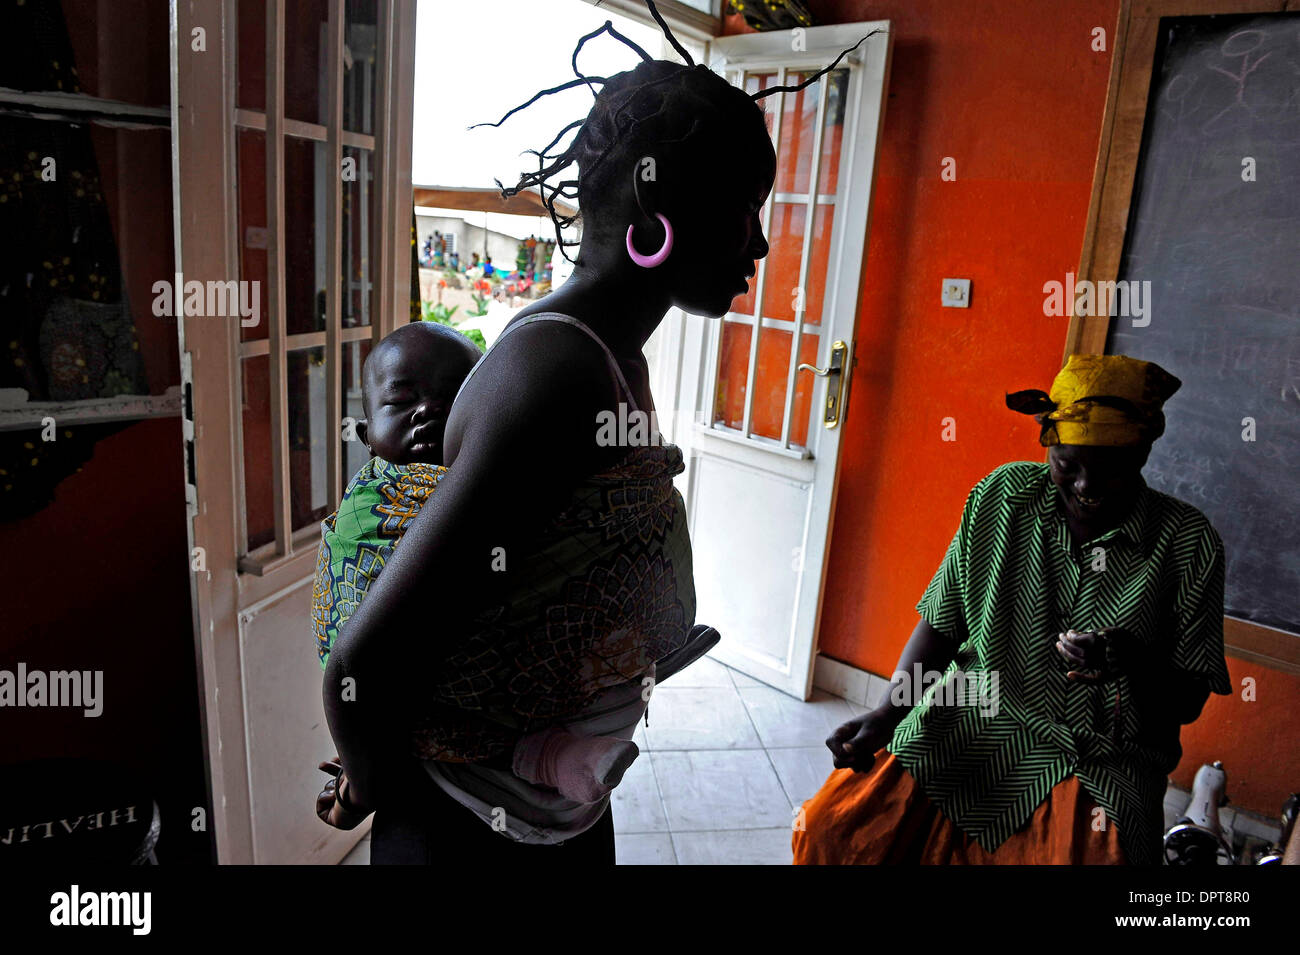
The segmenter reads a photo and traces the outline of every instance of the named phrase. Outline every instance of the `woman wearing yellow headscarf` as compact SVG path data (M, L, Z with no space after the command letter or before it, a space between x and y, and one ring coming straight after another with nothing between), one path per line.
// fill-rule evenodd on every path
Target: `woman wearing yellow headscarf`
M1222 634L1223 547L1208 519L1193 507L1147 487L1140 474L1152 444L1164 431L1163 405L1181 383L1156 364L1116 355L1073 355L1049 391L1022 391L1007 396L1008 408L1036 416L1050 463L1013 462L995 470L972 489L946 556L917 606L921 618L899 660L888 697L879 707L839 727L827 741L836 769L804 809L792 841L796 864L1159 863L1165 781L1181 756L1179 726L1197 719L1210 691L1229 693Z

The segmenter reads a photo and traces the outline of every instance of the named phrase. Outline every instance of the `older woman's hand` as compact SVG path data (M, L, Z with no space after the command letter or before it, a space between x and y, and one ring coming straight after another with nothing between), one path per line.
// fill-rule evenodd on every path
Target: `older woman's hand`
M1106 682L1122 672L1131 676L1136 671L1143 671L1149 668L1150 662L1142 653L1139 641L1123 627L1112 627L1091 631L1069 631L1058 635L1057 650L1072 668L1067 674L1068 679L1091 683Z
M1078 631L1071 629L1058 635L1056 646L1058 652L1071 668L1067 675L1068 679L1091 683L1102 682L1111 676L1106 671L1105 637L1102 631Z
M889 742L897 725L896 713L892 712L895 708L890 707L890 712L874 710L848 721L837 728L825 742L832 754L834 768L851 768L860 773L870 769L875 762L874 754Z

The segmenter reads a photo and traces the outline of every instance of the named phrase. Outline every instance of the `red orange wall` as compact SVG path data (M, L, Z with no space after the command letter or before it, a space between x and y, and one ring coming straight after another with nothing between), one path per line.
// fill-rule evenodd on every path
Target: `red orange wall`
M1194 774L1201 764L1222 759L1228 774L1228 794L1233 805L1258 811L1276 818L1288 794L1300 790L1300 736L1294 729L1295 714L1300 713L1300 678L1230 656L1227 661L1235 693L1229 697L1211 696L1199 720L1181 730L1184 757L1172 777L1181 787L1190 788ZM1254 700L1242 700L1244 678L1254 679Z
M103 670L103 713L88 719L81 710L55 707L6 709L0 719L0 765L53 757L105 760L130 769L158 800L163 822L158 859L173 863L207 863L209 855L208 835L190 830L191 809L207 803L190 597L181 430L179 417L135 422L98 442L83 468L56 486L53 504L25 519L0 525L0 552L9 556L11 594L0 631L0 668L14 671L20 661L30 670Z
M879 674L889 674L917 619L914 607L952 538L966 493L977 480L1007 460L1044 460L1031 421L1004 409L1003 392L1049 385L1062 360L1067 319L1043 316L1043 284L1075 270L1079 259L1111 63L1110 53L1090 49L1095 26L1113 38L1118 0L1072 0L1067 5L1030 0L824 0L810 5L819 24L889 19L893 35L893 63L874 199L831 553L819 641L821 653ZM1222 758L1228 767L1233 802L1276 815L1287 792L1300 786L1300 744L1285 720L1300 702L1300 679L1230 659L1234 680L1250 674L1259 679L1259 701L1213 697L1199 723L1184 731L1185 758L1175 777L1185 786L1201 761ZM970 309L940 307L941 280L946 277L972 279ZM956 181L940 179L945 156L956 160ZM956 420L956 441L940 440L945 417ZM727 17L727 33L747 30L738 16Z

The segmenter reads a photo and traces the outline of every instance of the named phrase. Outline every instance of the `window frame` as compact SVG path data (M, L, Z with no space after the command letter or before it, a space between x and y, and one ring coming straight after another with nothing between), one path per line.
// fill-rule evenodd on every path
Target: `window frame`
M236 342L235 387L242 390L244 359L267 356L269 367L273 540L255 548L248 548L247 489L242 471L237 477L235 498L239 573L261 577L315 552L321 532L317 523L294 529L292 520L289 457L288 356L293 351L323 347L326 388L324 418L330 438L326 447L326 506L333 510L342 498L343 346L376 343L408 317L409 280L408 239L395 209L410 207L411 98L390 96L397 71L413 65L394 62L401 47L395 38L397 0L378 0L376 96L372 135L343 128L345 0L329 0L323 75L329 77L323 123L310 123L285 117L284 87L285 1L266 2L266 112L236 107L227 131L232 156L237 154L237 137L242 130L265 133L268 337ZM369 325L342 326L341 269L344 182L340 174L326 197L325 256L325 329L289 335L286 331L285 252L285 156L290 138L326 145L325 169L340 170L344 148L369 151L374 177L372 192L375 226L371 236L369 280L374 289ZM236 187L229 191L228 260L239 262L237 170L231 170ZM237 4L226 4L226 35L238 37ZM242 417L235 434L237 460L244 460ZM231 82L238 86L237 49L231 44Z

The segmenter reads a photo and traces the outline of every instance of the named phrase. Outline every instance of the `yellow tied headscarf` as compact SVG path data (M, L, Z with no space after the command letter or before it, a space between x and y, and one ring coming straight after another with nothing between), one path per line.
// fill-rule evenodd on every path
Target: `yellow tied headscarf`
M1044 445L1132 446L1157 439L1164 431L1163 403L1179 389L1181 381L1156 364L1120 355L1071 355L1053 383L1050 394L1037 390L1020 391L1006 396L1007 407L1022 413L1033 414L1042 427L1040 443Z

